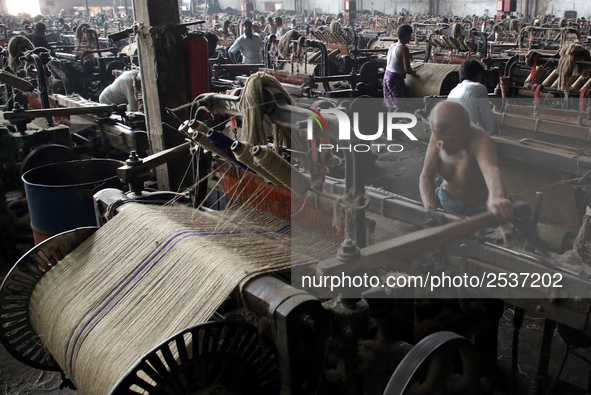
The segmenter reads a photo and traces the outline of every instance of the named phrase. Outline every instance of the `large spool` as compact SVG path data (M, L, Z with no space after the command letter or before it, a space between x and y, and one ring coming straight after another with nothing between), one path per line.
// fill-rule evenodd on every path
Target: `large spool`
M290 164L269 147L260 145L252 148L251 152L254 158L255 163L266 171L288 188L299 194L303 194L307 192L310 187L310 183L309 179Z
M408 92L408 97L421 98L427 96L447 95L452 89L456 87L459 82L459 75L458 70L461 65L428 63L423 63L413 67L417 73L417 77L407 76L405 81Z
M292 253L287 241L291 238L282 223L253 216L253 212L234 213L232 222L221 222L222 216L183 208L156 208L148 206L134 205L124 210L63 259L41 278L31 294L28 312L32 328L67 376L84 395L104 395L117 392L119 383L124 383L126 375L143 357L176 334L194 325L207 321L239 283L253 274L283 270L291 265L309 264L312 259Z
M231 148L235 155L238 160L244 164L249 168L276 185L280 185L283 184L255 162L251 152L253 146L247 142L237 140L233 143Z
M124 165L121 161L106 159L85 160L57 163L35 168L24 173L22 177L25 187L31 220L31 225L36 244L52 236L65 231L81 227L97 225L92 195L101 189L122 186L116 175L116 169Z

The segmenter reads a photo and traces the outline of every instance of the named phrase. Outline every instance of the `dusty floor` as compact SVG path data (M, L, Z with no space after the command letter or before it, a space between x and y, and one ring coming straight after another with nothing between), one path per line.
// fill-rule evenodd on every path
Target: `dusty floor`
M418 201L418 180L427 143L419 141L405 144L405 151L399 154L382 155L377 162L379 169L375 171L370 185L387 189ZM27 367L12 358L4 348L0 346L0 394L21 395L59 394L64 395L74 394L78 392L67 389L60 390L60 373L45 372ZM515 394L528 394L537 381L536 375L542 335L543 318L526 316L520 334L519 387ZM511 309L508 305L499 324L498 372L495 384L495 395L511 394L511 342L513 329ZM586 388L590 370L588 362L570 353L560 378L579 387ZM559 370L565 353L566 344L555 331L553 338L552 354L549 372L554 377ZM591 394L591 391L577 390L568 385L558 384L552 393L573 395L582 394ZM591 361L591 352L586 349L577 351ZM10 267L2 267L0 271L0 278L7 273Z

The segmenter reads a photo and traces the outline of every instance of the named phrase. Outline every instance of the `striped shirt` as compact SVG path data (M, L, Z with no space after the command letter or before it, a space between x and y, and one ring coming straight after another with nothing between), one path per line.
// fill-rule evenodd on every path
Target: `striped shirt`
M486 88L483 84L468 80L464 80L451 91L448 96L448 100L456 101L463 105L467 109L470 114L471 122L478 125L482 128L490 135L494 129L494 117L491 105L488 99L488 92Z

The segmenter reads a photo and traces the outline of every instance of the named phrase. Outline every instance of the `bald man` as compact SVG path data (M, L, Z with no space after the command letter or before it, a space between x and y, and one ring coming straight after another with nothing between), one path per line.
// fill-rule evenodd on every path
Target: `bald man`
M471 123L468 111L459 102L439 102L431 112L430 121L432 133L425 157L424 166L420 178L420 193L424 207L432 209L438 207L455 214L463 216L470 216L487 210L496 216L501 224L511 221L514 215L511 202L505 198L504 187L498 164L495 144L483 129ZM443 184L436 189L434 180L437 173L444 179Z

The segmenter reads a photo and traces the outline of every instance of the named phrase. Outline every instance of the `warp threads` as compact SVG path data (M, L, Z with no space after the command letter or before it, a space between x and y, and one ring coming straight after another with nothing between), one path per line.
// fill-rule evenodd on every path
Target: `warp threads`
M132 365L153 348L187 327L207 321L219 306L242 281L250 275L284 270L292 265L309 264L313 259L294 253L290 247L290 230L283 223L259 216L249 210L217 215L179 207L159 208L137 204L124 210L68 255L39 281L31 297L29 311L33 328L62 369L84 395L107 395Z

